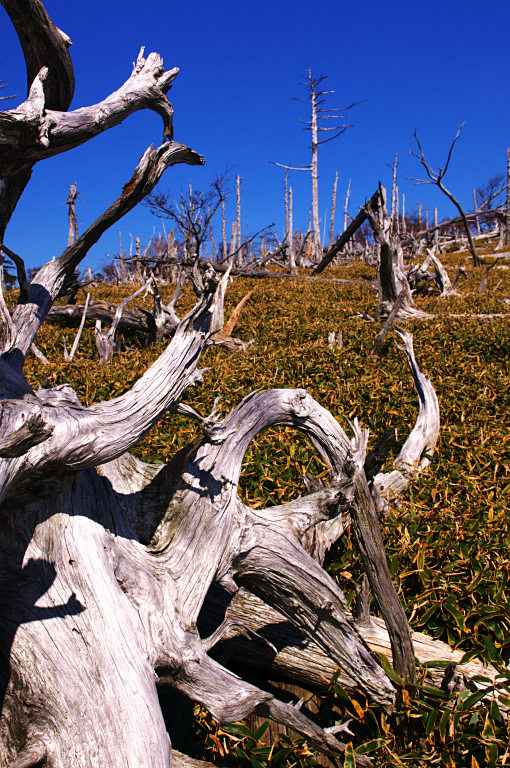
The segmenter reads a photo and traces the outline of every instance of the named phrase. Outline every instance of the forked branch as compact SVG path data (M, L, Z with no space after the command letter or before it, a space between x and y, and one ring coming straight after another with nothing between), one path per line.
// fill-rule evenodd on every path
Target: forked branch
M460 135L464 123L459 128L450 146L445 164L443 168L433 169L427 161L420 141L416 131L413 133L418 147L418 152L410 152L420 163L425 170L428 178L426 180L420 179L414 179L418 184L435 184L456 207L462 220L473 259L473 263L475 267L481 266L481 262L475 248L468 220L464 211L460 203L448 189L444 186L443 179L448 169L451 159L454 147Z
M74 277L74 270L90 249L107 229L118 221L151 191L167 168L178 163L185 163L195 165L204 163L202 157L184 145L172 142L161 145L157 150L150 146L142 157L130 181L124 186L121 196L70 246L56 259L51 261L38 271L30 283L28 290L28 299L22 304L18 304L13 314L13 321L16 331L10 351L20 353L20 366L52 304L67 281Z
M165 72L161 57L156 53L151 53L145 60L142 48L130 78L120 88L98 104L67 112L49 108L46 102L46 83L49 71L48 64L42 65L33 80L27 100L15 109L0 113L0 177L12 176L32 167L38 161L66 151L80 145L106 130L119 124L132 113L144 109L150 109L161 115L164 126L163 139L173 140L173 109L166 95L178 72L178 67Z

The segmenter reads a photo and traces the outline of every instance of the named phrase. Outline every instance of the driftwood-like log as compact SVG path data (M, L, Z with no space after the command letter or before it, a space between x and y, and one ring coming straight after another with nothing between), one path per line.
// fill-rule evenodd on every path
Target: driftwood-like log
M246 667L257 670L260 674L283 680L288 683L298 683L310 691L323 692L327 689L334 674L339 672L338 679L342 686L351 691L356 689L352 682L320 648L313 638L309 640L283 615L243 589L236 593L231 600L223 590L217 589L210 593L205 603L201 618L203 628L213 626L224 616L237 627L243 627L244 634L238 630L230 637L225 637L215 650L216 656L234 669ZM459 690L465 687L487 688L490 697L492 684L497 682L498 671L490 665L485 665L477 659L461 664L463 651L454 651L446 644L422 633L412 632L412 638L415 655L419 665L427 665L427 684L444 690L453 671ZM392 663L391 643L383 619L371 615L369 621L355 621L358 631L373 653L382 654ZM486 678L486 682L472 680L478 676Z
M59 304L50 309L47 318L49 322L72 326L78 325L83 315L85 304ZM142 333L147 335L150 331L150 323L145 312L142 312L140 308L125 308L118 324L118 328ZM102 323L112 323L118 306L108 302L91 300L87 309L87 319L94 322L98 320Z

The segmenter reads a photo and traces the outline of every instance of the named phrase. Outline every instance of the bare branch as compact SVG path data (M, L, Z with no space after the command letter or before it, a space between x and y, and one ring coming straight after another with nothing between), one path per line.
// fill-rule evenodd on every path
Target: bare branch
M462 220L469 244L469 248L473 257L473 262L475 267L481 266L481 262L475 248L468 221L465 213L459 202L449 190L444 185L442 181L445 174L449 166L455 144L459 138L464 123L462 123L457 132L450 146L445 165L443 169L433 170L426 160L424 152L416 131L413 133L418 147L419 153L411 152L414 157L417 158L425 170L429 180L415 180L416 183L432 183L437 185L440 189L456 207Z
M14 458L22 456L28 452L31 448L47 440L51 435L53 431L53 427L46 424L40 413L33 413L27 420L24 425L14 432L0 438L0 458Z
M61 153L77 146L121 122L132 113L142 109L151 109L162 116L164 125L164 139L173 140L173 108L167 98L166 94L178 73L178 68L164 72L162 58L153 52L145 60L142 48L132 74L123 86L98 104L68 112L48 109L45 100L45 88L42 83L47 80L47 69L42 69L34 80L27 100L16 109L0 113L0 177L10 176L31 167L40 160Z
M24 303L28 298L29 285L26 273L25 266L23 259L0 242L0 252L3 251L16 265L20 293L19 294L18 303Z
M58 258L48 263L35 275L30 284L28 301L22 305L18 305L13 314L13 320L16 330L16 336L10 348L21 354L20 365L25 356L52 304L67 280L73 278L75 268L104 232L121 218L151 191L167 168L178 163L186 163L195 165L204 163L202 157L192 150L181 144L170 142L155 149L151 146L142 157L130 181L126 184L120 197Z
M31 89L32 84L42 67L48 67L48 76L45 83L45 100L47 108L53 110L67 110L72 100L75 87L73 67L69 52L71 41L67 35L55 26L39 0L2 0L2 4L8 13L15 28L23 50L27 72L27 91Z
M278 163L275 161L270 160L269 162L279 167L281 167L287 170L302 171L308 171L311 169L311 165L309 165L301 167L294 167L284 164Z
M64 358L66 362L71 362L74 358L85 323L87 312L91 294L87 293L85 304L83 310L82 316L78 330L70 353L67 353L67 349L65 343L65 338L64 341Z

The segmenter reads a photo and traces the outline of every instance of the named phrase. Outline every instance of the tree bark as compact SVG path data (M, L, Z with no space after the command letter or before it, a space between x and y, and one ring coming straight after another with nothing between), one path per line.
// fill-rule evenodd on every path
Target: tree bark
M403 262L403 253L399 235L391 238L391 220L387 215L385 206L386 194L384 187L380 184L378 193L374 200L375 214L368 204L365 208L365 215L369 222L380 250L380 255L378 265L378 276L379 298L376 315L380 318L384 318L389 315L399 295L404 291L405 297L399 310L399 317L419 317L424 318L429 316L417 307L413 301L412 296Z
M312 140L311 149L312 150L311 161L312 197L312 222L314 249L314 260L320 257L321 251L320 226L319 213L318 188L318 137L317 114L317 99L314 80L310 70L308 74L310 90L310 99L312 112L311 117L311 136Z

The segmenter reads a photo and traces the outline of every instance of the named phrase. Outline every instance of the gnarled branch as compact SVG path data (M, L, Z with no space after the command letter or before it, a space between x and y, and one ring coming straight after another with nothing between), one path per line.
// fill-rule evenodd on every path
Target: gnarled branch
M12 176L32 167L38 161L66 151L82 144L97 135L120 123L131 114L142 109L152 109L162 116L164 125L164 139L173 140L173 109L166 95L178 72L178 67L165 72L161 57L156 53L151 53L145 60L142 48L132 73L126 83L100 103L68 112L49 108L46 99L46 85L49 69L47 64L41 67L33 80L27 100L15 109L0 113L0 177Z
M129 211L151 191L167 168L178 163L202 164L203 160L201 156L184 145L170 142L155 149L151 146L143 155L131 179L124 187L121 196L70 246L57 259L53 260L40 269L30 283L28 300L23 304L18 304L13 314L13 321L16 331L10 350L11 354L18 352L20 366L52 304L66 281L73 277L75 268L104 232Z

